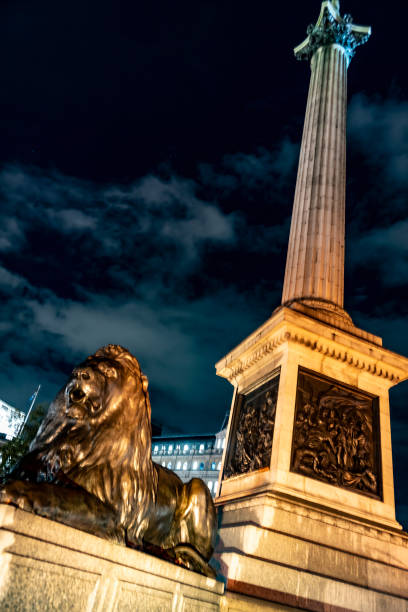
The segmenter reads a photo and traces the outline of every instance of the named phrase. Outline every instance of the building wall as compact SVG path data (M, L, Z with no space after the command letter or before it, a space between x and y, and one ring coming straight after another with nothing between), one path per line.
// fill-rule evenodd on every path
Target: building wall
M11 440L17 435L25 417L25 413L13 407L0 399L0 439L7 440Z
M167 436L153 437L152 442L152 457L155 462L172 470L185 482L194 477L201 478L206 483L214 497L217 492L218 478L221 467L221 460L225 442L226 428L216 434L198 435Z

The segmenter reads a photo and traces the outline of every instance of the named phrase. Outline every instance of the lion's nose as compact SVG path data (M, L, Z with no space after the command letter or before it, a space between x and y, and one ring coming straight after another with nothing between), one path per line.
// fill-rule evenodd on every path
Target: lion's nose
M69 392L69 398L71 402L77 402L81 400L85 397L85 393L79 388L73 387Z

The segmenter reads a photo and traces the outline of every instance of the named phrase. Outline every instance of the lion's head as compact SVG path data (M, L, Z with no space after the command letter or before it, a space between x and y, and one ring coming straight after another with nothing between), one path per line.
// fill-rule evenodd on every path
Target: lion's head
M125 349L117 345L109 345L99 350L74 369L70 379L51 405L46 417L30 447L31 451L37 452L46 468L48 480L52 480L61 471L70 479L118 511L121 524L137 533L143 528L151 504L155 497L157 478L151 458L151 416L147 377L141 372L139 362Z

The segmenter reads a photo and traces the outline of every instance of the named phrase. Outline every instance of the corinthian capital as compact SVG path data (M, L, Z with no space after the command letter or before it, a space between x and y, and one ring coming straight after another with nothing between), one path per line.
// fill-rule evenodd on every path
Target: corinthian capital
M320 47L336 44L344 48L349 60L351 59L355 52L356 47L365 43L368 39L371 33L371 28L367 26L359 26L354 24L351 16L347 14L341 16L339 10L339 2L334 0L330 1L327 0L322 2L320 14L318 19L315 25L310 25L307 29L308 37L298 46L294 49L295 57L300 60L304 59L309 60Z

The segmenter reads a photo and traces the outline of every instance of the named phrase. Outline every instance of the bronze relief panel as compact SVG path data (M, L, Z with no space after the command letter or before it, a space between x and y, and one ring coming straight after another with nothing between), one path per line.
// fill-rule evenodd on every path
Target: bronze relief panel
M228 478L260 469L269 467L271 458L272 446L279 382L279 372L274 378L248 394L238 394L235 402L232 432L229 439L228 452L224 472L224 478Z
M291 471L376 498L381 499L380 433L379 429L378 398L333 380L299 368L296 402L296 409L292 448Z

